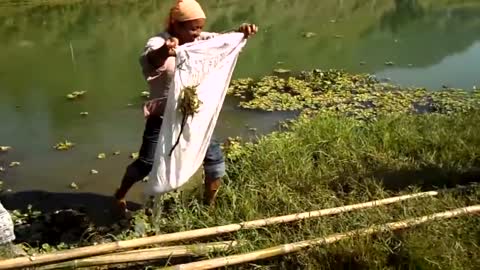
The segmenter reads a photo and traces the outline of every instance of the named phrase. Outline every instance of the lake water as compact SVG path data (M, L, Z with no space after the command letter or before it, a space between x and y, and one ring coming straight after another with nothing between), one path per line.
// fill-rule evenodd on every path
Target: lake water
M138 64L138 57L148 37L163 30L166 13L171 1L152 0L148 1L121 0L115 1L33 1L0 1L0 145L10 145L14 149L7 154L0 154L0 164L6 171L0 174L6 188L16 191L38 189L53 192L69 192L68 185L75 180L81 191L108 194L112 193L130 160L129 154L138 150L143 129L140 92L146 89ZM480 84L480 0L466 0L289 0L230 0L208 1L204 4L208 18L207 31L224 31L236 27L244 21L258 24L261 30L256 37L249 41L239 60L234 77L257 77L269 74L276 68L287 68L295 71L314 68L342 68L352 72L369 72L403 85L424 87L435 89L443 85L468 89ZM277 121L292 114L248 112L237 109L234 100L227 99L215 131L221 139L231 136L250 135L247 125L257 127L259 133L267 132L276 126ZM71 151L59 152L51 147L65 138L77 144ZM66 100L65 95L76 90L88 91L84 99L73 102ZM142 188L138 184L128 198L137 199ZM21 166L13 168L7 167L11 161L21 161ZM306 32L317 33L312 38L305 38L301 35ZM103 161L96 158L101 151L108 155ZM90 116L80 117L81 111L88 111ZM385 66L386 61L393 61L395 66ZM91 168L100 172L95 175L90 174ZM113 151L120 151L121 155L113 156Z

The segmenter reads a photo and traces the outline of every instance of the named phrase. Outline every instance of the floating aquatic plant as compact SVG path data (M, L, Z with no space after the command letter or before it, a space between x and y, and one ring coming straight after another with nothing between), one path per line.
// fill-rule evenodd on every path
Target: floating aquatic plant
M65 140L65 141L57 143L54 147L56 149L62 151L71 149L74 145L75 144L67 140Z
M71 100L76 99L79 97L83 96L86 92L87 91L74 91L74 92L67 94L67 96L66 97Z
M16 167L21 165L21 163L17 161L12 161L9 165L9 167Z
M74 182L73 182L68 186L72 189L77 190L79 189L78 185Z
M148 91L142 91L141 93L141 97L148 98L150 97L150 92Z
M429 91L424 88L404 88L383 82L368 74L350 74L341 70L321 70L317 69L284 78L273 76L266 76L256 81L249 79L233 80L227 94L240 98L239 106L246 109L258 109L268 111L280 111L295 110L307 113L338 112L362 120L374 120L379 114L404 113L436 113L449 114L457 112L465 112L475 108L480 108L480 95L475 91L468 91L448 88L435 91Z
M0 146L0 152L6 152L12 149L12 147L10 146Z
M306 32L301 35L306 38L311 38L316 36L317 34L313 32Z

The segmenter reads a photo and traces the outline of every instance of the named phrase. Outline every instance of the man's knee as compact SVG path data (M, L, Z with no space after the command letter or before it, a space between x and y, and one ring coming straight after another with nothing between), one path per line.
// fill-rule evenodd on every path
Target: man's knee
M223 177L226 173L226 168L224 156L220 145L216 140L212 140L208 148L204 161L204 169L206 178L215 179Z

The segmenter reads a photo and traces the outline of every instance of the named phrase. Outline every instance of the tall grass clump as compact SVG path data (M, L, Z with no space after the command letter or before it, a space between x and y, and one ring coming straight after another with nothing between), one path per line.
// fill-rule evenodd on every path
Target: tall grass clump
M415 199L392 205L288 224L271 226L256 230L248 230L210 240L221 240L232 237L248 242L235 251L249 251L279 244L308 239L403 219L421 216L480 203L480 189L475 183L479 178L478 167L480 163L480 128L477 124L480 119L480 113L470 113L447 115L393 115L380 117L376 122L363 122L334 113L326 113L309 118L302 117L290 124L287 131L277 132L261 137L255 142L240 143L235 141L226 146L229 176L220 192L216 208L209 210L187 196L177 202L174 210L163 216L157 221L157 229L162 232L180 231L292 213L332 207L361 202L424 190L439 189L444 190L439 197ZM313 248L304 252L262 261L254 265L241 265L240 269L258 268L263 269L385 269L476 269L480 263L479 252L480 220L478 216L466 216L450 220L434 222L407 230L347 240L328 246Z

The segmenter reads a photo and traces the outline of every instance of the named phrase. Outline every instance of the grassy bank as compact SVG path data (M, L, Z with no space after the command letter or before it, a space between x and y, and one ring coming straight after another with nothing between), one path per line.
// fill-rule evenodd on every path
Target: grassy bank
M423 89L404 89L380 83L367 76L342 73L319 78L319 72L307 73L316 77L284 79L268 77L268 85L250 81L246 84L236 80L232 85L231 94L243 97L243 104L253 109L306 109L299 118L283 126L282 130L259 138L254 142L231 141L226 147L228 166L228 176L220 192L216 209L210 209L200 204L201 190L170 194L162 215L152 223L139 212L130 222L102 232L91 227L75 246L117 239L127 239L157 233L167 233L232 223L267 217L345 205L423 190L451 188L461 185L469 188L452 189L437 197L418 199L383 207L255 230L248 230L207 240L212 241L231 239L246 240L247 244L232 251L236 253L264 248L279 244L309 239L386 222L390 222L480 203L480 186L473 184L480 180L480 113L477 93L449 89L442 92L429 92ZM344 241L337 244L309 249L303 252L235 267L241 269L475 269L480 263L480 216L465 216L460 218L430 223L413 229ZM40 246L43 252L52 250L51 246ZM61 244L55 248L68 248L72 245ZM294 86L285 87L286 82Z
M478 180L478 174L475 170L479 164L480 144L476 124L480 117L476 114L465 116L402 116L382 118L371 124L361 124L357 121L339 116L324 115L295 123L288 132L274 134L261 139L257 144L249 144L230 154L229 173L230 179L220 195L219 206L212 213L191 205L182 206L163 222L162 231L175 231L277 215L331 207L365 201L413 191L422 188L428 190L437 187L450 187ZM259 263L267 269L280 265L287 270L293 267L313 269L337 269L345 267L358 269L397 268L446 269L475 269L480 263L474 255L479 252L479 220L478 216L433 223L411 230L374 237L351 240L332 246L313 249L306 252ZM422 199L376 209L282 226L275 226L262 230L236 233L236 238L245 239L251 243L242 250L251 250L276 244L302 240L377 224L441 211L480 202L480 189L476 187L464 192L447 193L437 198Z

